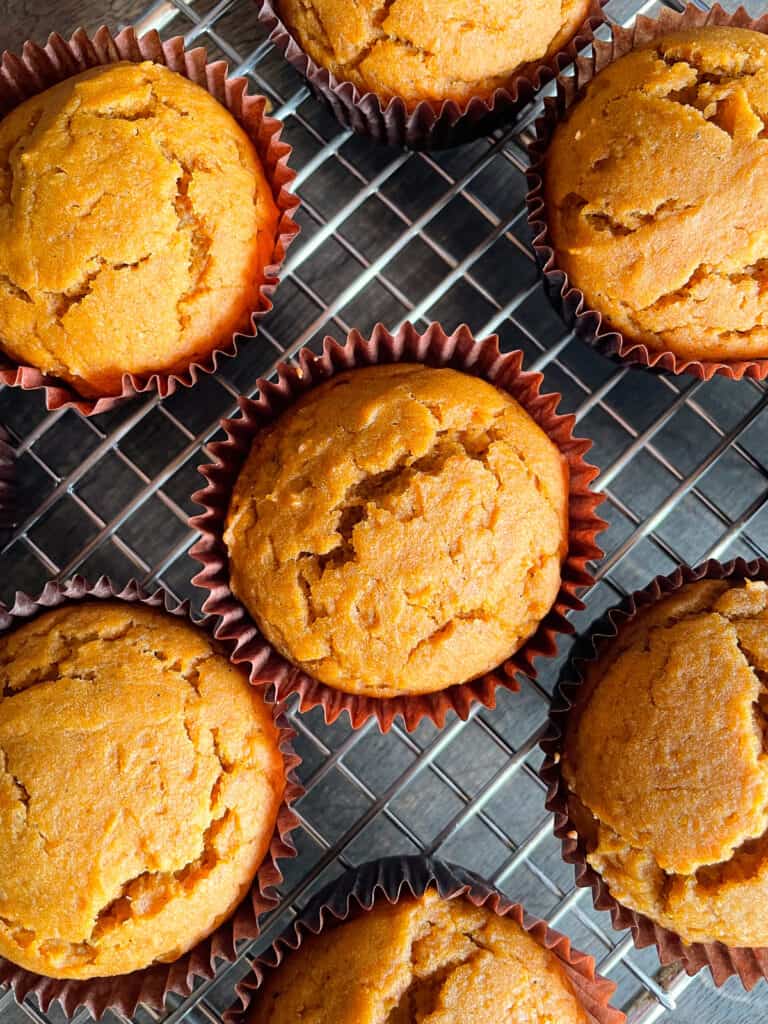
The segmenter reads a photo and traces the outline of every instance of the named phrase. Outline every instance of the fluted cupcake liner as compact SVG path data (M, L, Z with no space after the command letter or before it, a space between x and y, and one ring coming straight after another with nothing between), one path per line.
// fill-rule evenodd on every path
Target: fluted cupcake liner
M545 99L543 116L536 121L534 138L529 147L531 162L527 175L529 188L526 200L534 250L548 297L569 328L599 352L615 361L676 374L686 373L707 381L717 373L732 379L752 378L763 379L768 375L768 358L725 361L688 359L668 350L657 350L627 336L612 326L608 318L588 304L582 291L571 282L567 273L560 267L548 227L544 179L547 150L557 127L573 105L581 99L588 84L603 69L629 52L668 33L709 26L730 26L768 33L768 13L753 19L742 6L732 13L725 11L719 3L707 10L689 2L680 13L664 6L656 19L640 15L629 29L611 23L611 40L594 39L592 55L576 58L574 75L558 75L556 97Z
M0 532L9 529L13 526L15 513L15 453L9 441L6 431L0 426Z
M258 399L240 398L240 418L221 421L228 440L209 446L216 461L199 469L208 485L192 497L205 511L190 521L203 535L189 553L204 566L192 581L209 592L203 610L220 618L217 635L235 644L234 660L249 663L253 684L274 686L277 700L298 693L301 711L321 706L329 724L346 711L354 729L373 716L385 732L399 714L410 731L425 717L442 727L450 710L465 720L474 702L493 708L498 685L518 690L517 673L535 677L534 659L556 654L558 634L574 632L565 614L584 605L576 595L593 581L587 563L602 556L595 537L606 526L595 510L603 498L589 489L598 471L583 459L592 442L572 436L576 417L555 412L561 395L541 393L543 375L522 370L523 352L501 353L496 335L477 341L465 324L448 336L439 324L431 324L422 335L408 322L393 335L378 323L369 340L353 330L343 345L326 337L321 356L306 347L297 354L297 366L279 363L276 383L260 380ZM312 387L337 374L357 367L411 361L437 367L448 367L480 377L512 395L560 449L569 466L569 549L561 570L561 586L554 605L524 646L495 673L430 694L377 698L346 693L318 681L284 659L261 634L250 615L230 590L228 557L223 535L232 490L257 433Z
M297 855L291 836L300 822L291 807L304 792L294 773L301 760L293 750L292 739L295 735L280 705L273 708L273 719L279 732L279 745L285 767L286 787L270 846L247 895L232 915L205 939L173 963L159 963L129 974L86 980L55 979L36 974L0 957L0 986L10 986L19 1002L34 994L44 1012L57 1000L68 1018L81 1006L97 1019L110 1009L131 1019L140 1003L153 1010L162 1010L169 994L189 995L197 979L214 977L217 962L236 959L238 941L255 939L260 933L259 917L277 905L279 898L275 890L283 878L279 862ZM104 576L91 585L84 577L77 576L63 584L49 582L36 598L17 591L13 606L8 610L0 603L0 635L47 611L69 603L99 600L114 600L140 604L186 619L213 636L210 620L196 621L190 617L189 602L178 603L162 588L150 593L134 580L121 588ZM223 654L229 654L228 646L222 643Z
M235 117L254 145L270 185L279 215L271 261L261 269L263 277L251 316L250 328L233 333L230 344L216 349L202 360L191 364L183 371L157 372L145 375L124 374L120 394L91 398L82 397L70 385L31 366L16 363L0 351L0 382L27 390L44 389L47 409L73 408L85 416L104 413L126 398L155 391L165 398L179 387L191 388L200 376L215 373L223 358L237 355L238 339L255 337L259 320L272 310L272 301L288 246L300 230L294 219L299 200L288 191L296 174L287 164L292 148L280 139L283 123L266 115L267 98L249 94L245 77L228 78L225 61L207 63L205 48L186 50L181 36L163 42L154 30L140 37L129 27L114 35L104 26L92 36L79 28L68 41L54 32L44 47L26 41L21 56L5 52L0 63L0 118L6 115L23 101L89 68L127 61L136 63L146 60L161 64L204 88ZM142 211L139 198L138 215L152 216L152 210Z
M614 929L631 929L634 944L639 948L655 945L662 964L679 961L690 976L706 967L710 969L715 984L721 986L730 976L737 976L748 990L762 978L768 979L768 948L731 947L720 942L687 944L679 935L624 905L612 896L605 881L587 862L586 845L569 813L569 791L560 768L568 718L583 682L585 665L596 660L604 648L641 612L686 585L706 579L768 580L768 560L738 558L724 564L711 559L694 568L682 564L669 576L658 576L643 589L635 592L596 621L576 644L563 671L551 706L548 729L540 743L545 755L540 774L547 787L546 807L555 814L554 832L561 841L563 860L575 866L575 885L591 888L595 909L610 911Z
M596 973L594 958L573 948L568 937L548 927L545 921L527 914L523 906L512 901L467 869L428 857L400 856L369 862L347 872L324 888L272 944L253 964L253 973L236 987L237 1002L224 1016L225 1024L247 1024L250 1007L256 1001L265 976L280 965L286 956L299 948L307 934L315 935L372 910L377 903L395 904L404 899L421 897L428 890L435 889L443 900L465 899L478 907L484 907L500 916L509 916L537 942L558 958L591 1024L622 1024L626 1015L608 1005L617 985Z
M591 0L586 19L568 43L552 57L517 68L504 88L497 88L490 97L476 96L462 102L453 100L435 101L423 100L411 108L402 98L394 97L386 100L371 92L362 92L353 82L340 80L327 69L317 64L304 50L280 17L274 0L256 0L259 19L270 34L269 38L275 47L305 80L315 96L325 103L343 126L383 144L418 149L445 148L473 140L489 132L512 117L593 39L594 31L605 20L602 8L608 0Z

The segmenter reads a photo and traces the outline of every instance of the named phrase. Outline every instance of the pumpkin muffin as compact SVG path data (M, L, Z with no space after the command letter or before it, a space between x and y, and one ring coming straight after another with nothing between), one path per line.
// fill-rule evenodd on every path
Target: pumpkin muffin
M319 680L346 692L378 697L431 692L478 677L508 659L534 631L553 604L559 591L561 562L567 551L568 505L568 463L545 433L513 398L484 381L456 371L409 364L371 366L340 374L309 392L257 436L233 490L224 538L229 554L231 588L255 618L265 637L287 658Z
M193 623L136 604L96 602L62 606L0 638L0 955L29 970L52 977L79 979L132 972L158 961L173 961L211 933L242 901L269 847L284 789L284 769L271 712L240 669L233 667Z
M687 586L640 614L590 663L568 724L561 771L571 792L568 811L587 847L587 859L618 901L675 932L687 943L719 941L734 947L768 947L768 762L765 745L768 704L768 587L762 582L705 581Z
M587 1024L588 1019L557 956L541 946L514 921L461 899L443 900L432 890L417 900L404 900L393 906L382 905L325 933L305 937L300 948L267 976L263 989L256 996L250 1024L292 1024L302 1018L319 1024L405 1024L417 1020L423 1024Z
M231 341L232 332L245 327L273 252L278 212L254 146L230 113L204 89L158 64L117 63L83 72L25 101L0 122L0 348L14 360L65 380L84 396L120 394L124 373L145 376L183 370Z
M362 93L373 92L385 100L398 96L411 107L423 100L464 102L475 96L489 98L497 88L504 87L523 65L544 60L566 46L588 16L589 0L534 0L510 5L509 0L491 0L481 5L472 0L360 0L353 4L345 0L277 0L277 11L306 54L340 80L352 82Z
M768 189L768 36L746 29L708 27L665 36L620 58L598 74L555 132L546 157L545 180L546 214L557 265L585 295L586 302L627 338L688 359L731 360L768 356Z

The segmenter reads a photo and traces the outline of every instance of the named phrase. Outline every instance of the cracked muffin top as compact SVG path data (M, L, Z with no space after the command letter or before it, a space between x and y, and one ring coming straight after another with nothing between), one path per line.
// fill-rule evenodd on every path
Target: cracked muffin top
M122 375L180 371L231 341L232 331L246 327L274 247L278 210L252 143L228 111L202 88L160 65L119 63L89 70L23 102L0 123L0 346L11 359L63 379L85 396L120 394Z
M472 679L498 666L521 646L552 606L560 585L560 566L567 548L568 476L566 461L552 441L515 400L489 383L453 370L398 363L343 372L308 393L257 436L234 488L224 538L229 552L231 587L277 650L317 679L346 692L382 697L429 692Z
M322 1024L466 1024L587 1024L588 1019L557 956L542 946L509 917L502 917L462 899L442 900L432 890L419 899L403 899L395 905L376 905L373 910L316 936L307 934L297 952L289 952L281 966L268 972L263 989L257 993L250 1024L293 1024L300 1019Z
M97 602L62 606L0 638L0 956L51 978L83 978L128 973L157 961L173 961L214 930L242 900L268 850L284 788L284 768L271 712L240 670L213 648L207 635L188 621L137 604Z
M720 941L732 946L768 946L768 766L765 743L768 702L768 587L762 582L705 581L685 587L640 614L590 664L568 725L561 770L571 792L570 814L587 846L589 862L602 877L616 899L679 934L687 942Z
M729 360L768 356L768 129L768 36L737 28L705 28L664 37L619 59L596 76L555 133L546 158L545 185L548 223L559 266L614 328L654 350L671 351L686 359Z
M422 100L463 102L474 96L488 97L526 64L543 60L565 47L587 17L590 0L489 0L481 5L472 0L344 0L277 0L277 10L306 54L341 80L352 81L362 93L373 92L386 99L399 95L412 107Z

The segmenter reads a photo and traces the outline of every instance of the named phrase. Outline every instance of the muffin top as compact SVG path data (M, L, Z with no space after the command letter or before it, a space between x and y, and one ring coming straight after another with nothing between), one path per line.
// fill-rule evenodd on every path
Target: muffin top
M213 648L206 634L189 622L133 603L99 602L64 605L0 637L0 955L28 969L51 977L82 978L127 973L159 960L172 962L212 931L240 903L269 847L284 789L284 769L271 714L244 674Z
M86 71L22 103L0 122L0 346L12 359L69 381L82 395L120 394L122 374L179 371L230 341L232 332L246 325L274 247L278 211L253 145L229 112L200 87L164 67L148 62L115 64Z
M588 859L618 900L678 933L686 942L718 940L733 946L768 946L768 761L765 753L768 667L768 587L762 582L705 581L685 587L640 614L591 663L569 720L561 770L572 793L572 819L587 843Z
M302 1018L319 1024L405 1024L417 1020L422 1024L584 1024L589 1021L557 956L541 946L514 921L461 899L441 900L432 890L417 900L405 899L392 906L385 904L317 936L307 935L297 952L289 953L281 967L267 973L263 989L256 996L250 1024L292 1024Z
M230 503L225 540L229 552L231 587L278 650L319 680L344 691L379 697L430 692L482 675L516 652L551 607L559 590L561 562L567 547L568 464L550 439L513 398L488 383L453 370L398 363L354 370L337 376L309 392L258 435L236 483Z
M737 359L768 356L768 130L768 36L737 28L704 28L666 36L625 56L598 73L555 134L546 158L545 184L548 222L558 264L593 307L603 313L614 328L656 350L670 350L687 359Z
M396 0L384 4L379 0L277 0L279 13L308 56L342 80L352 81L362 92L373 92L384 98L399 96L412 106L422 100L467 100L473 96L488 96L504 85L523 64L542 60L564 47L587 17L590 0L530 0L510 5L509 0L487 0L482 5L470 0Z

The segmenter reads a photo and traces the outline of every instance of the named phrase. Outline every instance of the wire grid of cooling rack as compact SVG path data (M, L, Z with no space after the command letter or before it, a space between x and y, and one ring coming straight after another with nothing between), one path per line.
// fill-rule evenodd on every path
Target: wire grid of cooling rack
M303 234L290 251L274 311L253 341L215 376L168 399L139 398L108 414L88 421L71 412L47 414L39 394L0 390L0 417L17 447L19 482L18 527L5 537L0 560L0 598L9 601L17 588L36 593L47 578L81 573L160 584L199 607L201 595L189 582L197 566L189 559L191 494L201 484L196 472L222 416L234 415L238 393L253 393L256 381L305 343L317 347L326 333L341 338L350 327L439 319L449 328L466 320L478 336L498 331L504 348L523 348L527 367L544 371L547 389L563 393L563 409L575 411L581 434L592 438L609 527L587 611L573 617L578 629L656 573L711 556L768 556L768 393L756 382L702 382L616 367L565 332L538 285L525 222L525 143L538 106L532 103L510 129L457 150L427 155L379 148L340 129L265 40L249 0L162 0L136 23L205 46L268 95L294 149ZM663 1017L683 1022L704 990L710 1020L748 1021L764 1015L768 997L727 986L723 996L705 978L689 979L675 967L660 970L654 950L636 951L627 933L613 932L607 915L594 912L588 891L574 889L572 869L562 864L536 772L547 703L564 651L518 694L501 693L497 710L474 712L467 723L452 719L441 732L427 723L410 736L398 725L385 737L371 725L353 733L343 721L329 728L318 713L292 715L307 793L300 805L299 857L287 866L281 906L266 922L263 940L242 950L239 960L157 1018L140 1009L136 1019L218 1023L251 960L317 888L344 868L375 856L426 851L471 867L572 937L618 985L616 1000L634 1024L648 1024ZM9 993L0 995L1 1022L54 1024L62 1018L57 1006L44 1015L31 1000L19 1008ZM611 0L606 11L617 22L658 10L659 4Z

